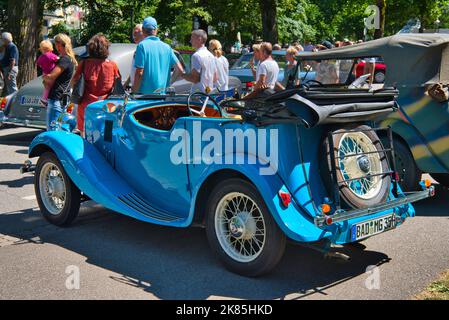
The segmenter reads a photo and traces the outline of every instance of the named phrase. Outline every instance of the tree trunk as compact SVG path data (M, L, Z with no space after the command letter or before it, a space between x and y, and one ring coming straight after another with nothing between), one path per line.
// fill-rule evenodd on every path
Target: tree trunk
M36 68L35 66L36 54L39 43L40 30L42 25L43 9L42 1L38 0L28 0L22 1L12 0L8 0L8 21L9 31L12 33L14 42L17 46L19 50L19 70L17 82L19 87L28 82L36 77Z
M278 42L277 15L276 0L260 0L259 4L260 4L261 13L262 19L262 30L263 40L270 42L273 44L279 43Z
M379 7L380 11L380 15L379 20L380 24L380 28L375 30L374 37L374 39L378 39L384 37L385 26L386 16L386 0L377 0L377 6Z

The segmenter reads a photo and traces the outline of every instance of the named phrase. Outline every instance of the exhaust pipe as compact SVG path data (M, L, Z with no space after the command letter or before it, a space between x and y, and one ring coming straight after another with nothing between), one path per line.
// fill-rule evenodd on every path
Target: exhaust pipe
M20 172L21 174L30 173L35 171L36 169L36 165L33 165L31 161L30 160L26 160L22 166L21 165Z

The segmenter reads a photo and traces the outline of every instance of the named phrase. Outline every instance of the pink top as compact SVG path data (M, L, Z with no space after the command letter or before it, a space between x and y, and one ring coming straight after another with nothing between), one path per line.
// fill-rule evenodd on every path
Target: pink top
M57 62L59 58L57 55L50 51L40 55L38 59L37 60L37 64L42 70L44 74L50 74L55 67Z

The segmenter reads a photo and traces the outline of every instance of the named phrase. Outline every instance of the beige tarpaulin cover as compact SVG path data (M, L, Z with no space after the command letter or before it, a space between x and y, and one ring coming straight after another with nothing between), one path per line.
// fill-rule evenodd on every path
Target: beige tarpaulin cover
M387 67L387 73L386 86L418 86L427 84L440 82L449 83L449 34L399 34L397 35L350 46L317 52L302 52L297 59L303 60L318 59L316 60L339 59L363 58L370 57L382 57Z

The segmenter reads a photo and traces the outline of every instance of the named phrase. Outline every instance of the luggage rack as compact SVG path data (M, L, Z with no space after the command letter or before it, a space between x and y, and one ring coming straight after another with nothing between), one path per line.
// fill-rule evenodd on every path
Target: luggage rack
M358 129L344 130L340 130L337 132L329 132L328 137L329 147L331 162L331 178L332 182L334 203L337 211L341 211L340 186L346 183L371 177L391 175L393 186L393 194L397 199L398 195L398 182L399 178L396 171L394 147L392 130L389 126L385 128ZM336 162L337 156L333 140L333 136L337 134L353 133L355 132L386 132L388 138L389 144L388 148L385 149L381 141L382 148L381 150L370 152L365 152L345 155L345 156L339 158L344 158L355 157L372 154L385 154L390 171L374 174L369 174L356 178L339 180L337 176L337 171ZM386 155L391 154L391 158Z

